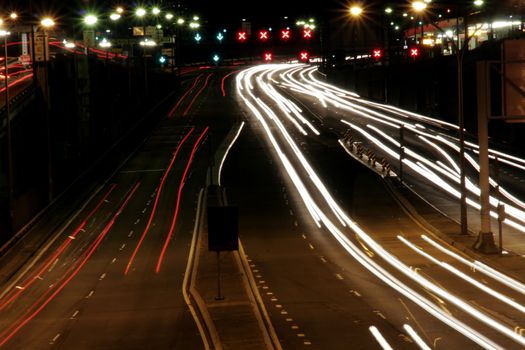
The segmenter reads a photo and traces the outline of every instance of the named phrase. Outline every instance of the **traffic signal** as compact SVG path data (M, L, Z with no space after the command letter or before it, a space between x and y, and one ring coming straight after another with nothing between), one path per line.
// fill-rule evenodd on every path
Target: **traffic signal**
M246 41L248 36L247 37L247 32L245 31L239 31L237 34L237 40L240 42L244 42Z
M300 61L301 61L305 62L309 60L309 53L306 51L302 51L301 53L300 51L299 57Z
M410 53L409 51L410 57L414 59L418 57L420 53L419 50L420 49L416 47L412 47L411 49L410 47Z
M381 59L383 55L383 53L381 49L374 49L372 53L372 56L376 61Z
M273 60L273 56L271 52L265 52L263 57L265 62L266 61L269 62Z
M287 41L285 40L289 40L291 37L291 31L288 29L284 29L282 30L281 31L281 39Z
M263 30L259 31L259 39L262 41L267 41L269 38L269 32L266 30Z
M198 33L194 36L194 40L198 43L200 43L201 39L202 41L202 35L201 37L200 33Z
M212 58L214 62L215 63L217 64L220 60L220 56L218 54L214 54Z
M311 39L312 37L312 30L307 28L303 29L303 38L307 39Z
M223 33L221 32L219 32L216 37L219 42L223 42L222 41L225 37Z
M167 58L164 56L160 56L158 60L161 65L163 65L167 62Z

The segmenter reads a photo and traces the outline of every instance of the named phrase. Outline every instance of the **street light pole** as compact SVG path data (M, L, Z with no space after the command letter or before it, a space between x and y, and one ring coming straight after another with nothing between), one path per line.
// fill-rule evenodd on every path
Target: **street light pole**
M9 97L8 72L8 65L7 61L8 57L7 42L8 33L6 29L4 32L4 71L5 93L5 109L6 121L7 155L7 178L8 196L9 218L10 222L9 223L11 230L14 223L14 187L13 164L12 139L11 125L10 116L10 101Z
M45 103L45 107L47 142L48 170L48 199L50 203L53 200L54 196L53 169L52 160L51 124L50 115L50 102L48 74L48 62L47 58L48 54L48 34L47 29L53 27L56 23L50 18L47 17L42 19L40 23L43 31L43 76L46 85L42 85L43 89Z

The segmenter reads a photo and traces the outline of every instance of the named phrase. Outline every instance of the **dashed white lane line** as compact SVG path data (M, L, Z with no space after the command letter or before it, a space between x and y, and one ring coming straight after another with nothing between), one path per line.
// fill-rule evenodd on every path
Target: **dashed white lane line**
M135 221L134 225L136 225L140 222L140 218L139 218Z
M86 298L90 298L94 293L94 290L90 291L90 292L86 297Z
M129 232L128 237L129 238L133 235L134 231L133 230Z
M59 332L51 341L49 344L51 345L55 343L59 338L61 334Z
M341 280L345 279L341 276L343 275L338 274L334 275L340 280Z
M114 264L116 262L117 258L115 256L111 262L111 264Z
M320 259L323 263L327 263L327 261L324 257L320 257Z
M126 244L124 243L123 243L119 250L121 251L125 248Z
M313 245L310 243L308 244L310 249L313 250L315 249Z
M70 318L71 319L75 319L75 317L79 314L79 310L76 310Z
M99 280L103 280L106 276L106 273L103 273L99 278Z

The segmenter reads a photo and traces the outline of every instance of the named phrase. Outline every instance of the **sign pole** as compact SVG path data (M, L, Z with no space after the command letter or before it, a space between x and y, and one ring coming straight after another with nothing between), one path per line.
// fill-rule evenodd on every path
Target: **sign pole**
M216 252L217 260L217 295L215 298L215 300L224 300L224 297L222 296L221 289L221 268L220 255L220 251L218 251Z

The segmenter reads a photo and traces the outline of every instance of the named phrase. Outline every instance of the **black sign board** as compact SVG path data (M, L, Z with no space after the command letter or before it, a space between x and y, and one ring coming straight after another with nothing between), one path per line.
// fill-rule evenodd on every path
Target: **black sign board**
M237 207L227 206L217 207L219 206L208 207L208 251L231 251L238 250L238 212Z

